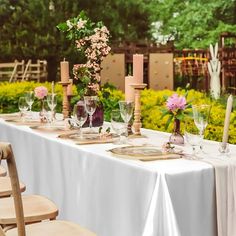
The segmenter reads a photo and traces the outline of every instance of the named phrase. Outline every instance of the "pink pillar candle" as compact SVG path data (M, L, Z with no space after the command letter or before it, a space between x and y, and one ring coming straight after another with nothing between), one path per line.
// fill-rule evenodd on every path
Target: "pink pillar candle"
M67 86L67 96L72 96L73 94L72 85L73 87L73 79L69 79L70 84Z
M125 79L125 100L128 101L133 102L134 100L134 88L129 85L136 83L137 83L134 77L135 76L126 76Z
M133 75L135 79L136 82L134 83L142 84L143 82L143 55L141 54L137 54L133 55Z
M65 60L60 62L61 76L61 82L67 82L65 83L69 82L69 62L64 59Z

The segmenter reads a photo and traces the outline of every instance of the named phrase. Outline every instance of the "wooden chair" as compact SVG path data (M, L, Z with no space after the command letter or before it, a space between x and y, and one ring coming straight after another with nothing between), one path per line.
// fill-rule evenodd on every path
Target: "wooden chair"
M5 197L10 197L8 196L12 195L12 189L11 184L10 177L0 177L0 198ZM20 183L20 191L23 192L25 191L26 187L23 183Z
M83 228L76 224L70 222L64 221L57 221L59 220L52 221L48 221L26 225L25 224L25 216L24 214L25 210L20 190L20 187L16 165L12 149L10 143L0 143L0 160L2 159L7 161L8 168L12 186L13 194L13 199L15 207L15 211L17 228L11 229L4 233L0 226L0 235L13 236L26 236L24 235L33 236L55 236L53 235L60 236L95 236L95 234ZM1 214L1 209L0 212Z
M42 196L34 195L24 195L22 198L25 215L25 222L27 223L38 222L44 220L48 220L48 219L52 220L56 218L58 214L58 208L53 202L46 198ZM0 226L1 224L4 229L6 229L10 226L16 224L16 216L14 206L14 200L12 196L11 197L1 198L0 199ZM13 192L12 183L11 185L7 187L8 191L12 191L13 194ZM4 186L0 185L1 187L0 191L2 191ZM23 188L24 189L25 188L21 185L19 190ZM2 151L0 147L0 156Z
M0 165L0 176L6 176L7 174L7 172L4 167Z

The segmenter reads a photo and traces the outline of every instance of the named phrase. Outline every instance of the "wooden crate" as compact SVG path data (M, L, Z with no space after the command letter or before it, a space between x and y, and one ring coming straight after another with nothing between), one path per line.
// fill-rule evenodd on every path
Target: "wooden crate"
M173 54L171 53L150 53L149 56L149 88L156 90L168 89L173 90L174 88L174 80L173 76L174 72L173 67Z
M125 55L123 54L110 54L103 60L102 64L101 79L101 84L110 83L117 87L117 89L122 90L124 93L125 89Z

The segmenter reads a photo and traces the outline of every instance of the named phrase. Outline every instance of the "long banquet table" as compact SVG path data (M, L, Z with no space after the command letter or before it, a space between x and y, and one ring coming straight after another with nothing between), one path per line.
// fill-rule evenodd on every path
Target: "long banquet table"
M10 142L13 146L20 178L27 186L27 193L43 194L54 201L59 208L59 218L70 220L78 223L88 228L101 236L216 236L216 219L214 169L210 164L200 161L187 159L161 160L146 162L118 158L106 151L118 145L111 144L76 145L73 141L57 138L57 133L38 132L26 126L21 126L0 120L0 140ZM159 145L168 140L169 134L160 132L142 129L142 133L149 137L143 142ZM216 142L206 142L208 152L216 156ZM141 140L137 139L133 143L138 144ZM234 146L230 151L236 153Z

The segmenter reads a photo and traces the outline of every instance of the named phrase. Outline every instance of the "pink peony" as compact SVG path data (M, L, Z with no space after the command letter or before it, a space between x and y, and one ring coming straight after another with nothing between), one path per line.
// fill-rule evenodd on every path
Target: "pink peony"
M47 88L43 86L39 86L34 89L35 97L39 98L37 99L43 99L46 95L47 97L48 92Z
M174 111L176 111L180 109L180 110L184 110L186 106L186 100L184 96L178 96L178 94L173 94L172 96L168 98L166 105L169 110L173 112Z

